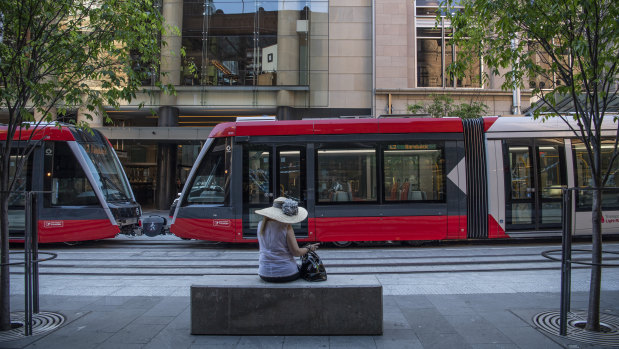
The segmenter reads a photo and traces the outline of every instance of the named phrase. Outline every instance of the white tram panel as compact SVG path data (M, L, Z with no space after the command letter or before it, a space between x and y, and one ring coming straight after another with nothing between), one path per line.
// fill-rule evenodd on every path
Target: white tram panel
M487 141L486 153L487 159L488 196L488 213L493 217L504 232L506 231L505 214L505 189L502 147L501 141L497 140Z
M505 228L504 218L505 214L505 189L501 188L504 174L502 169L503 161L500 141L504 139L521 138L564 138L567 179L569 187L574 187L575 183L574 168L574 163L571 138L576 138L575 133L568 126L565 121L557 117L546 119L539 118L535 119L528 117L499 117L489 128L486 133L486 138L488 146L488 172L489 178L493 176L492 172L496 170L496 183L489 179L489 207L490 213L496 218L501 227ZM572 202L573 231L574 235L591 235L591 222L592 216L590 211L576 211L576 203L574 198ZM602 211L602 234L619 234L619 211ZM604 120L602 125L603 129L602 136L613 138L617 135L617 122L613 121L614 115L608 115ZM568 121L571 127L578 131L578 124L569 116ZM492 147L496 148L495 159L491 158L490 152ZM498 198L495 206L493 198Z

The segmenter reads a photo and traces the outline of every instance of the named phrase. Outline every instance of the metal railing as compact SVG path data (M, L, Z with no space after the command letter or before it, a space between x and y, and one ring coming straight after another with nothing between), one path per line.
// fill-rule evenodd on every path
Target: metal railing
M32 336L33 318L33 313L39 313L39 274L38 263L51 260L57 258L57 254L50 252L39 252L38 249L37 215L36 211L38 194L43 192L31 192L26 192L25 209L24 257L24 262L10 262L6 265L24 265L25 311L24 328L25 336ZM39 258L39 254L50 255L46 258ZM9 254L21 254L21 252L9 252Z
M572 251L585 252L592 252L592 250L578 249L572 249L572 226L573 222L572 217L572 203L575 191L582 191L595 190L610 191L619 193L619 188L606 188L602 189L580 188L562 188L562 249L554 249L541 252L543 257L561 262L561 281L560 320L559 327L561 336L567 336L567 316L570 311L571 301L571 274L572 264L607 267L619 267L617 264L608 264L579 261L572 259ZM606 253L611 254L619 254L619 252L613 251L602 251L602 254ZM555 257L551 254L561 252L561 259Z

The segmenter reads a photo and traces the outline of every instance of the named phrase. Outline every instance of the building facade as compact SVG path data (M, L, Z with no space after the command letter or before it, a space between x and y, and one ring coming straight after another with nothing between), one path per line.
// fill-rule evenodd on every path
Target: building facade
M458 56L457 48L449 43L451 29L446 21L434 26L438 1L426 0L162 0L161 9L168 24L178 28L163 39L169 44L162 48L161 70L167 75L143 82L147 87L159 78L176 86L177 94L173 96L162 94L154 88L118 110L108 110L114 125L103 125L101 119L91 122L111 140L123 163L139 202L146 208L167 209L184 182L200 148L212 127L218 123L243 117L269 115L281 120L351 116L372 116L406 114L408 104L429 102L433 95L449 95L457 101L485 103L491 115L511 114L514 105L511 91L502 91L500 76L482 83L483 57L465 79L453 80L446 74L445 67ZM529 96L523 95L523 106L529 105ZM186 53L184 57L179 53L183 47ZM142 101L146 108L136 108Z

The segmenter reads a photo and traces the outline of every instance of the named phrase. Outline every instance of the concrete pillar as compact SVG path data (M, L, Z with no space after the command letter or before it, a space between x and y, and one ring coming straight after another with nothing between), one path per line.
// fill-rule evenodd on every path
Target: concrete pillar
M165 21L166 31L162 38L167 44L161 48L161 73L162 71L161 82L164 84L172 84L176 86L180 85L181 73L181 55L180 57L182 39L180 33L182 30L183 0L163 0L163 16ZM160 105L170 105L172 106L176 104L176 97L162 92L161 95ZM175 27L179 31L173 30Z
M45 117L50 116L52 122L56 120L57 120L57 108L52 106L53 107L50 107L46 114L39 110L34 109L34 117L35 121L38 121Z
M101 110L89 111L84 105L78 109L77 118L77 122L78 124L82 122L88 123L92 127L103 127L103 113ZM88 117L89 114L92 119L91 121Z
M276 114L277 120L291 120L293 119L292 114L292 108L287 106L278 106L277 109Z
M183 0L163 0L162 12L165 21L166 31L162 38L167 44L161 48L161 82L165 84L180 85L181 73L181 58L180 53L182 40L180 34L182 30L183 6ZM176 195L176 175L177 153L177 144L171 143L159 143L157 153L157 175L155 205L159 210L167 210ZM175 106L177 102L176 96L161 92L160 105L158 112L158 127L173 127L178 126L179 109Z
M158 143L157 158L157 176L155 206L160 210L168 210L176 195L176 178L177 156L177 144L173 143ZM178 121L179 109L175 107L165 106L159 108L158 113L159 118L158 127L173 127L178 126Z
M300 14L299 11L280 9L278 13L277 61L277 85L299 85L299 38L297 32L297 23ZM279 91L277 98L278 106L294 106L294 91Z

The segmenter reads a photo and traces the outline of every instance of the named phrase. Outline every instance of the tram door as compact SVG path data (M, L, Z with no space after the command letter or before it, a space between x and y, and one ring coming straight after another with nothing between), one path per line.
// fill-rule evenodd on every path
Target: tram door
M532 141L523 140L521 141L507 141L504 147L506 153L504 157L506 164L506 206L507 230L527 230L536 231L561 229L561 212L562 194L561 187L566 184L564 153L563 142L558 140Z
M274 199L282 196L298 201L300 206L306 207L305 148L300 146L246 145L243 150L243 238L256 238L258 223L262 220L262 216L255 214L256 210L272 206ZM293 228L297 237L306 237L308 231L307 220L300 223L294 224Z

